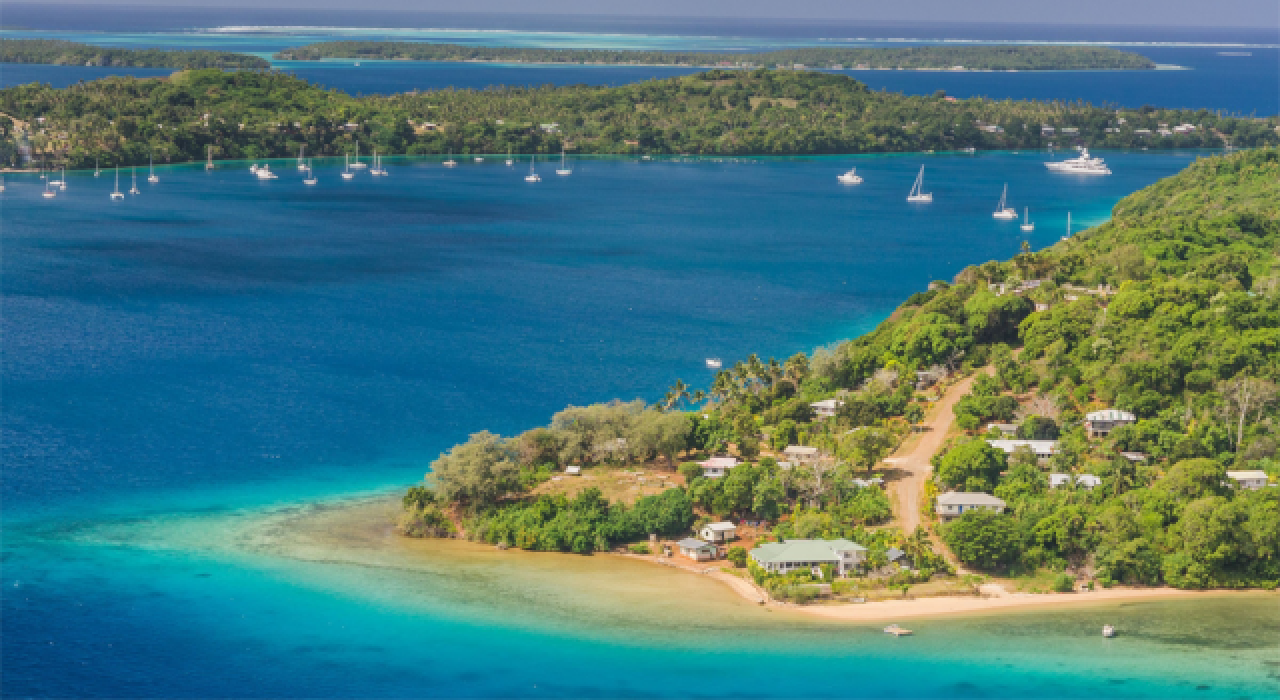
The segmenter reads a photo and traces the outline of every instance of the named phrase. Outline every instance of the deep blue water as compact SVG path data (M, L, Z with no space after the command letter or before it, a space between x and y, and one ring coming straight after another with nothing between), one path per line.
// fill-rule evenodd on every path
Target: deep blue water
M336 163L321 164L317 188L305 188L289 161L276 164L281 179L262 183L238 165L159 168L160 182L121 202L110 202L111 174L72 173L68 190L47 201L35 176L8 176L2 203L5 361L3 368L3 686L4 696L685 696L694 688L710 696L1225 696L1262 695L1271 688L1253 647L1225 649L1156 629L1106 661L1113 676L1098 675L1099 649L1075 646L1099 624L1094 617L1028 618L1010 630L930 622L921 645L902 652L868 630L813 630L773 650L762 637L688 625L676 638L654 641L591 619L549 619L531 626L414 609L403 604L435 585L429 577L388 589L385 573L281 559L244 543L229 525L266 508L413 483L440 450L481 428L510 433L538 424L567 403L659 395L674 378L706 384L705 356L787 355L867 330L907 295L972 263L1013 255L1022 241L1016 225L989 217L1005 181L1014 207L1031 207L1036 248L1059 239L1069 211L1079 226L1101 222L1117 198L1183 168L1195 154L1111 153L1112 177L1079 180L1046 172L1042 154L676 161L584 160L572 175L532 185L496 160L445 170L435 160L392 161L390 178L341 181ZM1130 624L1177 625L1187 611L1162 608L1130 613ZM912 208L903 200L921 162L934 203ZM854 162L867 181L859 187L839 187L834 176ZM1058 640L1034 654L1018 637L1044 634ZM1242 611L1228 604L1211 619Z

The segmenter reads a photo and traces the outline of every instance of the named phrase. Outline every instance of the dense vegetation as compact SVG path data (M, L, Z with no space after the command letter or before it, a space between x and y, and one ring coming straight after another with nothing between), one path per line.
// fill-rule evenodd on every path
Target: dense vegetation
M203 160L210 146L218 160L295 156L301 146L316 157L376 149L384 154L503 153L558 152L562 146L586 153L800 154L1043 147L1049 144L1155 148L1220 146L1227 140L1239 147L1280 143L1276 119L1225 118L1206 111L1152 109L1118 110L1075 104L970 99L951 102L940 95L915 97L872 91L847 76L807 71L762 71L719 71L617 87L580 86L425 92L361 98L324 90L288 75L268 72L187 71L165 79L111 78L61 89L33 84L0 90L0 157L8 160L28 151L37 159L66 162L69 167L146 163L152 153L158 163ZM1160 125L1194 124L1194 132L1159 135ZM1058 135L1046 135L1042 125L1056 126ZM1077 134L1062 134L1062 127L1079 129Z
M184 69L270 69L270 61L254 56L226 51L110 48L56 39L0 39L0 62L87 66L149 67Z
M1103 47L1047 46L974 46L970 47L930 46L895 48L802 48L762 52L728 52L540 48L536 47L491 47L417 42L331 41L282 50L273 56L280 60L319 60L327 58L344 58L378 60L522 62L533 63L618 64L792 68L796 66L824 68L897 69L1038 70L1133 70L1154 69L1156 64L1141 55Z
M700 513L768 521L774 537L859 537L885 545L928 549L924 532L873 535L861 528L888 518L888 500L871 477L874 467L922 416L923 388L949 373L986 369L954 411L966 433L935 457L935 487L992 492L1009 504L1005 514L972 512L939 530L959 559L974 567L1003 572L1066 571L1059 583L1069 588L1077 576L1099 581L1203 587L1280 585L1280 488L1240 491L1226 477L1226 468L1259 469L1280 478L1280 391L1280 150L1265 149L1200 160L1184 172L1121 200L1109 222L1045 250L965 268L951 284L937 282L912 297L871 334L781 361L753 357L721 372L705 393L677 381L657 407L635 402L566 409L547 426L508 440L482 432L437 460L428 479L429 507L407 497L410 531L424 532L449 509L468 513L470 528L488 541L586 552L652 532L676 535ZM752 461L718 480L704 479L695 463L679 465L688 485L627 510L588 494L576 500L522 496L562 464L652 463L669 467L683 454L733 453ZM1059 440L1059 452L1043 465L1027 450L1008 455L985 444L981 426L992 419L1017 422L1021 437ZM1085 412L1108 406L1131 411L1140 419L1102 439L1088 439L1080 425ZM761 452L793 444L820 446L829 457L785 468ZM1048 487L1049 471L1101 477L1098 487ZM834 417L816 420L809 403L835 396L843 402ZM931 551L912 558L921 569L946 568ZM778 588L807 582L803 573L764 582ZM1137 463L1119 452L1145 452Z

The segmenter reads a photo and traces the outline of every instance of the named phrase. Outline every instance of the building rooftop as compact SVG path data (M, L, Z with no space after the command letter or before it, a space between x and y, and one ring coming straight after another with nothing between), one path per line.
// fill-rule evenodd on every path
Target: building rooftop
M978 492L948 492L939 495L937 499L938 505L985 505L1002 507L1006 504L1003 500L986 493Z
M738 459L735 457L713 457L699 463L700 466L706 468L731 468L738 465Z
M681 549L697 549L714 548L715 545L698 539L690 538L686 538L679 541L677 544Z
M715 531L723 531L736 530L736 526L731 522L719 522L707 524L705 527L709 528Z
M867 551L864 547L843 538L833 540L790 540L778 543L764 543L751 551L752 557L759 562L826 561L834 561L838 559L837 552L850 551Z
M815 455L819 452L819 448L809 446L791 445L784 448L784 454L791 455L797 455L810 456Z
M1268 476L1265 471L1259 470L1244 470L1238 471L1229 469L1226 473L1228 478L1235 480L1258 479L1267 480Z
M1127 421L1131 422L1136 421L1136 416L1132 413L1126 411L1111 409L1092 412L1087 413L1085 417L1086 421Z
M1018 447L1025 446L1029 448L1036 454L1049 454L1057 452L1057 441L1053 440L1031 440L1009 439L990 439L986 442L993 447L1001 450L1007 453L1012 453Z

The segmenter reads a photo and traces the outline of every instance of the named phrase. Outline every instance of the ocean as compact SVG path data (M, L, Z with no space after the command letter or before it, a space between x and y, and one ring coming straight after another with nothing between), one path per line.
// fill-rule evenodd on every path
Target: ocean
M1220 29L913 23L679 19L276 10L241 8L165 8L130 6L51 6L7 2L0 37L57 38L104 46L220 49L252 53L268 58L276 51L313 42L339 39L432 41L464 44L538 47L753 51L810 46L903 46L927 44L990 44L1053 43L1106 45L1143 54L1159 64L1177 69L1150 71L984 73L900 71L844 71L874 89L911 94L932 94L939 90L958 97L1079 101L1097 105L1182 107L1258 116L1280 115L1280 30L1269 28ZM274 66L321 85L359 95L451 88L481 89L501 85L617 85L696 72L675 67L484 64L346 61L307 62L279 61ZM59 87L118 73L149 77L167 74L167 70L0 64L0 87L41 81Z
M677 378L705 387L705 357L785 356L869 330L906 296L971 264L1012 256L1024 240L1016 225L989 216L1007 181L1012 206L1030 208L1036 249L1061 238L1069 211L1077 228L1102 222L1118 198L1185 167L1201 153L1103 153L1116 175L1085 180L1050 174L1040 153L740 159L576 159L573 175L530 184L498 157L445 170L436 159L387 158L391 176L342 181L338 161L317 162L318 186L307 189L290 160L272 163L281 179L259 182L242 163L159 167L159 182L120 202L108 200L114 174L70 173L68 190L47 201L36 175L9 175L0 198L4 242L3 497L3 691L4 696L147 697L520 696L1267 697L1277 692L1277 610L1272 598L1235 598L922 622L914 639L888 640L872 626L841 626L767 614L696 577L603 557L526 555L494 561L493 550L456 543L406 543L388 534L389 520L348 500L390 494L419 479L438 452L482 428L510 434L544 422L565 404L638 397L654 400ZM921 164L934 203L913 208L903 200ZM854 164L866 183L842 188L834 176ZM1096 632L1105 621L1127 633L1106 643Z

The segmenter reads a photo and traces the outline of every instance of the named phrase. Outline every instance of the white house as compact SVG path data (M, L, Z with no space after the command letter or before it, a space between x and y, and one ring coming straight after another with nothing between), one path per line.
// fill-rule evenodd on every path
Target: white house
M1028 447L1037 458L1045 459L1057 453L1057 440L993 439L989 439L986 443L1011 455L1019 447Z
M987 427L988 432L993 429L997 430L1002 434L1006 436L1012 436L1016 434L1018 426L1016 424L1002 423L989 423Z
M1132 462L1142 462L1146 460L1146 456L1145 453L1137 452L1122 452L1118 453L1126 459Z
M1002 513L1006 505L1004 501L989 494L978 492L949 492L938 495L936 513L944 523L959 517L965 512L978 509L990 510L998 513Z
M819 448L815 447L795 445L788 445L783 452L790 462L803 464L814 461L819 455Z
M705 561L715 559L718 553L718 548L713 544L700 540L692 538L687 538L679 541L677 545L682 555L687 557L696 561Z
M1112 409L1087 413L1085 419L1085 428L1091 438L1104 437L1117 427L1130 424L1136 422L1136 416L1130 412Z
M1082 474L1075 478L1076 485L1087 490L1091 490L1101 484L1101 479L1095 475L1087 474ZM1049 476L1049 484L1050 488L1057 488L1071 483L1072 479L1071 474L1059 473L1051 473Z
M820 401L811 403L810 406L814 413L816 418L822 419L835 416L839 408L844 405L844 402L837 399L827 399Z
M1246 470L1242 471L1227 471L1226 473L1228 478L1236 483L1238 488L1253 490L1259 490L1266 486L1268 479L1267 474L1261 470Z
M576 465L574 465L565 467L565 475L581 475L581 467Z
M749 553L750 558L769 573L785 573L799 569L812 569L823 564L831 565L835 573L842 576L853 570L865 561L867 556L867 548L845 539L834 540L790 540L783 542L762 544Z
M707 542L716 543L728 541L736 538L736 526L730 522L719 522L705 525L699 532L700 537Z
M731 469L739 465L737 457L713 457L699 463L703 470L704 476L708 478L716 478L723 477Z

